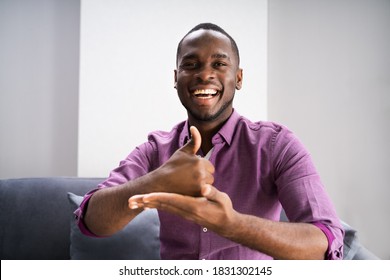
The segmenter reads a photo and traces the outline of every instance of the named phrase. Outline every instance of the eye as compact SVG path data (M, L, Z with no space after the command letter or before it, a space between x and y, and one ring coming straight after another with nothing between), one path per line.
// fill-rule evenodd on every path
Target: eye
M184 62L179 66L183 69L190 70L190 69L194 69L198 67L198 63L194 61L186 61L188 62Z
M226 66L228 65L224 62L215 62L214 65L214 67L218 67L217 68Z

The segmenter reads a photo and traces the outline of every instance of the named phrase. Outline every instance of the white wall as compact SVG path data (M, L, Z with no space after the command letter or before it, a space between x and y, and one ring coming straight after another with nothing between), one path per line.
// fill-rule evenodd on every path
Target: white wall
M189 1L172 0L162 1L155 0L137 1L119 0L115 1L101 0L83 0L81 11L80 102L79 121L78 176L107 176L109 172L138 145L146 141L148 132L158 129L169 130L176 124L186 118L186 113L179 101L173 86L173 72L175 68L176 50L178 42L195 25L202 22L213 22L221 26L234 37L241 51L241 65L244 69L244 82L243 89L237 92L235 106L240 113L254 119L266 119L266 91L267 1L228 1L224 0L214 1L203 0Z
M39 176L75 176L77 171L77 137L78 99L78 74L80 0L33 0L0 0L0 178Z
M293 0L287 1L273 0L269 2L268 54L268 118L285 124L294 130L310 150L330 194L342 219L358 229L362 242L380 257L390 259L390 245L387 241L390 230L389 182L390 158L388 144L390 125L390 33L390 1L386 0ZM104 12L106 1L91 1L83 0L83 18L87 13L85 4L91 7L91 17L104 16L101 23L93 23L84 18L82 28L95 31L83 36L81 70L86 62L92 63L91 72L81 72L81 90L87 85L97 83L87 95L81 94L80 125L80 150L84 156L103 153L105 158L81 162L92 165L79 171L80 175L107 175L108 171L137 144L145 140L146 131L159 128L168 129L185 115L172 87L175 49L177 42L187 30L200 21L207 20L207 14L196 13L187 5L188 16L179 10L184 1L160 1L148 6L149 0L126 7L125 1L111 1L108 10ZM0 178L35 176L77 175L78 82L80 2L75 0L0 0ZM261 47L267 42L263 32L267 25L266 1L239 1L241 7L235 6L234 2L218 1L219 8L232 5L231 10L219 18L218 22L237 39L242 55L245 78L243 90L238 93L236 104L240 111L254 119L266 119L266 74L261 66L266 65L266 47L256 48L251 39L254 34L259 35ZM141 107L132 101L135 95L154 94L148 107ZM157 122L144 122L140 129L137 125L141 114L148 114L148 118ZM118 133L107 120L120 123L126 133ZM149 54L140 65L137 56L145 50ZM114 72L115 82L104 80L107 72ZM249 105L238 102L242 95L243 100L258 98ZM136 55L124 58L122 54L135 49ZM130 29L122 31L116 30L123 25ZM154 89L156 83L162 83L161 89ZM109 106L96 113L96 107L100 107ZM146 76L147 82L137 85ZM138 113L129 117L127 111ZM251 29L241 32L243 26ZM122 86L129 95L123 95ZM162 114L158 105L164 105ZM105 135L102 139L93 135ZM252 5L260 5L260 10ZM150 36L144 39L145 32ZM100 32L106 37L100 38Z
M363 243L381 258L390 259L390 244L387 240L390 232L390 205L388 201L390 197L390 155L389 151L390 125L390 0L365 0L317 1L296 0L292 1L272 0L269 4L269 76L268 105L269 119L284 123L297 133L312 153L325 185L333 200L341 218L356 228Z

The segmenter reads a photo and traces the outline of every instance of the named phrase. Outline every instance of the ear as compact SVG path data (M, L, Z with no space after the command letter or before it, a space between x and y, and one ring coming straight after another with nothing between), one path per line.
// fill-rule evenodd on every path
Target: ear
M174 73L174 87L176 90L177 86L177 71L175 68Z
M239 90L242 88L243 71L243 70L244 69L239 68L236 73L236 89Z

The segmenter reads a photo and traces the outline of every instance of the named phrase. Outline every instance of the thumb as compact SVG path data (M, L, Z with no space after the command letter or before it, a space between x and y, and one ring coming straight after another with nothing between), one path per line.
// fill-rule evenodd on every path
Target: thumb
M190 141L185 144L180 150L186 153L195 155L200 148L201 144L201 136L199 131L195 126L191 126L190 129L191 137Z

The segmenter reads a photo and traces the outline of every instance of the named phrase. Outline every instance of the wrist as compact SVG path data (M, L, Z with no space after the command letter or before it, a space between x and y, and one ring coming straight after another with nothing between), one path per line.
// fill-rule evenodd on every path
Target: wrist
M235 240L237 236L238 231L242 228L242 224L241 223L244 215L234 210L233 210L226 221L222 226L222 231L220 234L226 238L231 240Z

